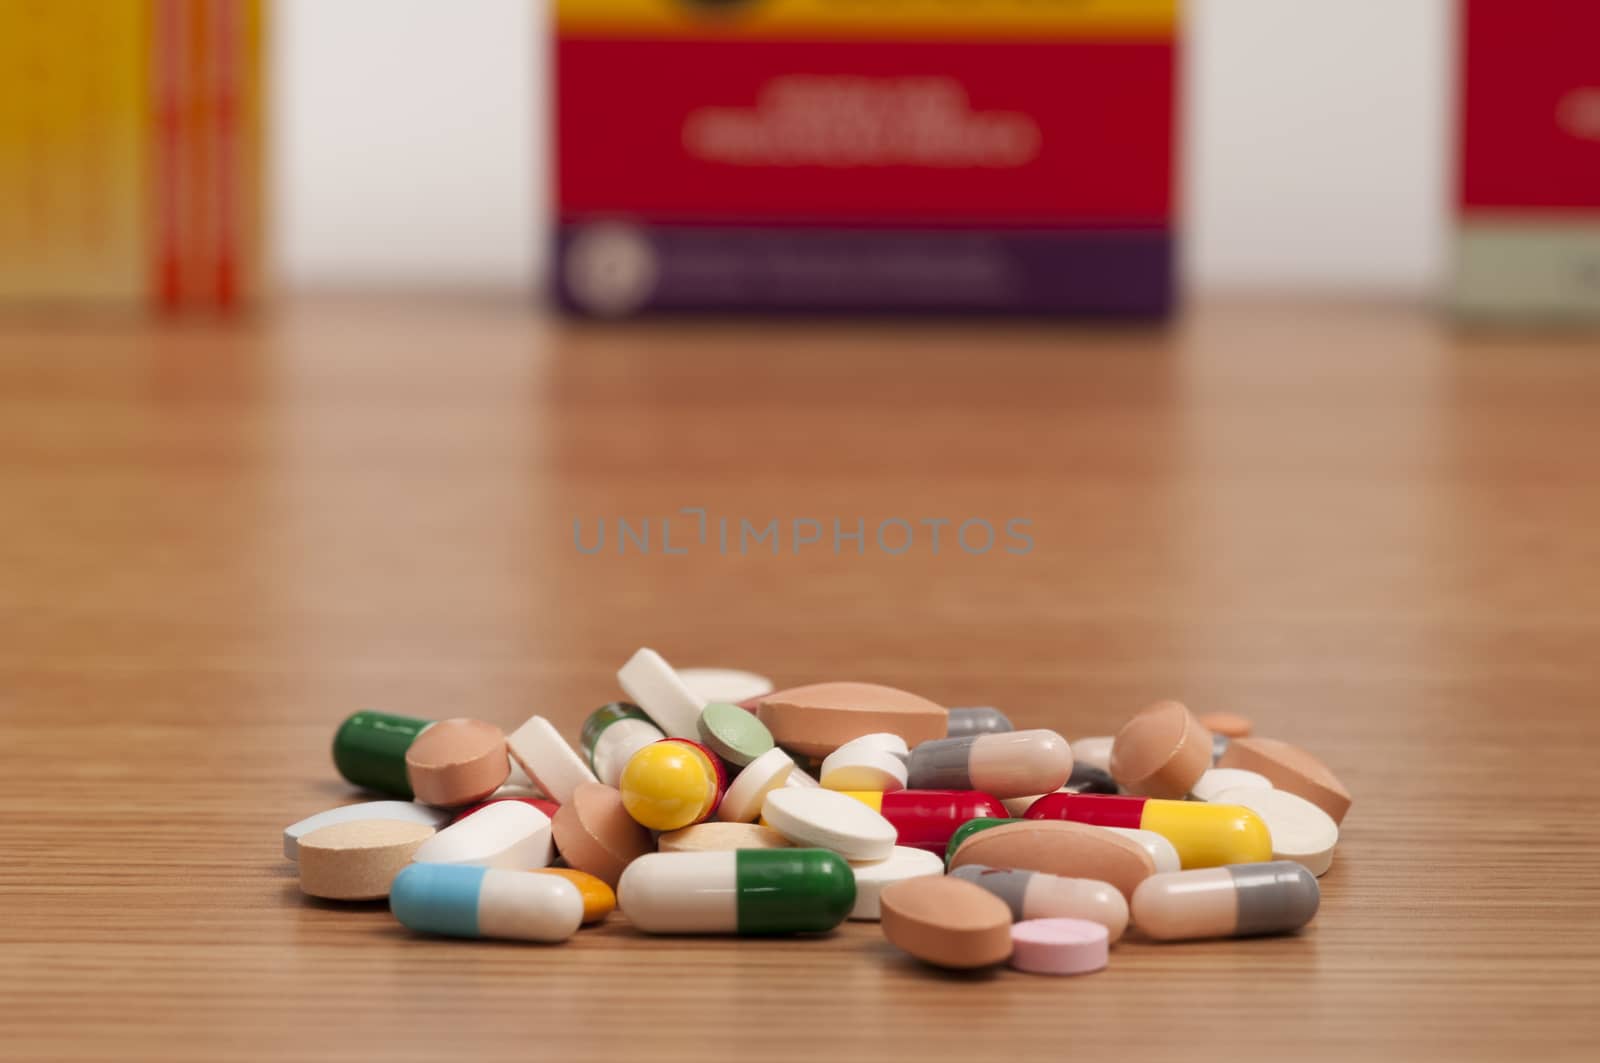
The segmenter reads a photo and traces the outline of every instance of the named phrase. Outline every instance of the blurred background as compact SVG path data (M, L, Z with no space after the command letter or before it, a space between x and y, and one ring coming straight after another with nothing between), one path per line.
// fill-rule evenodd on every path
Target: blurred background
M1419 298L1436 293L1447 275L1450 226L1455 0L1346 0L1188 0L1180 77L1182 191L1187 279L1198 289L1332 289ZM290 0L276 5L275 180L281 213L280 252L284 279L291 285L477 284L530 288L547 268L550 67L547 5L523 0L473 0L445 5L420 0Z
M473 0L445 5L418 0L0 0L0 52L10 84L0 103L0 298L9 303L148 298L167 306L234 305L273 291L417 288L558 294L570 309L612 316L654 309L965 310L1164 316L1178 291L1326 292L1418 301L1535 318L1600 316L1600 8L1586 0L1347 0L1080 0L1045 5L997 0L955 8L929 0L883 5L791 0Z

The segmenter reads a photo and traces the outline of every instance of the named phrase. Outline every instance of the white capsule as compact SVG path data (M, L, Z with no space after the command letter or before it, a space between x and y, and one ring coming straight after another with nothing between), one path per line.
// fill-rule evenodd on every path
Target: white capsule
M529 870L548 866L552 853L551 820L539 809L522 801L508 800L491 804L457 821L430 838L414 855L413 862L488 867L511 870Z
M1109 773L1111 751L1114 740L1113 736L1094 736L1072 740L1071 747L1075 763L1088 765Z
M413 930L462 937L500 938L541 942L561 942L572 936L581 924L584 910L581 893L574 884L556 875L461 865L414 863L401 871L390 887L390 909L400 922Z

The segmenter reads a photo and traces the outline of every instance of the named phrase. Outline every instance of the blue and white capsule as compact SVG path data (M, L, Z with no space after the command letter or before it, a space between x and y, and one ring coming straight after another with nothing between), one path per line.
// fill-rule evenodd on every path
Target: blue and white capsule
M507 939L551 943L564 941L577 932L584 915L583 899L578 888L564 878L553 875L462 865L416 863L403 868L390 887L390 910L402 924L413 930L456 937Z

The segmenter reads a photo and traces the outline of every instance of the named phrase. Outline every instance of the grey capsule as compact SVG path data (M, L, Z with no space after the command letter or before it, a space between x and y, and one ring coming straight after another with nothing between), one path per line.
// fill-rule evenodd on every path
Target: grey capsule
M998 709L991 707L965 707L949 709L947 737L964 737L978 734L1008 732L1014 730L1012 722Z

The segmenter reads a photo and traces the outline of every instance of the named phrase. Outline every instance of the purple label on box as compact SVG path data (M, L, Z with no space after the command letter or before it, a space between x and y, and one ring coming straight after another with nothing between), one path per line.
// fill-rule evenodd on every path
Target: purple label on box
M620 317L652 312L828 312L987 313L1159 317L1169 313L1174 299L1172 235L1167 230L1043 229L1001 230L910 230L650 225L625 222L562 223L557 232L554 280L556 298L564 309L595 316Z

